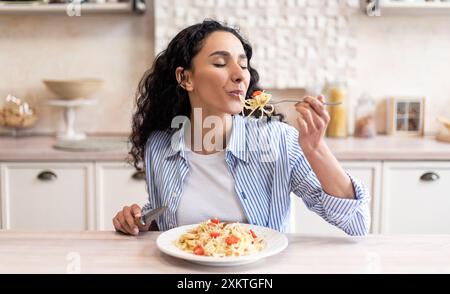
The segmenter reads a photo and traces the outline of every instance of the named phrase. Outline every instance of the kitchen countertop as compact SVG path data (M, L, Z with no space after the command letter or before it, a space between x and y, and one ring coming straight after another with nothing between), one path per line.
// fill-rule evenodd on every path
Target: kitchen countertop
M56 161L124 161L128 155L126 149L119 149L99 151L69 151L52 148L57 142L56 137L46 136L31 136L27 137L12 138L8 137L0 137L0 161L48 161L46 160ZM124 136L117 136L117 140L124 138Z
M351 137L346 139L336 139L326 138L328 145L336 157L340 160L450 160L450 143L441 142L432 137L404 137L382 136L378 136L372 139L364 139Z
M163 254L156 248L156 242L159 232L146 232L137 237L127 236L110 231L96 232L92 231L76 232L38 232L0 231L0 273L66 273L68 268L72 268L70 262L79 255L80 272L85 273L175 273L181 274L196 273L256 273L266 274L289 273L450 273L450 235L371 235L363 237L330 237L294 234L287 234L289 241L289 247L279 254L259 261L255 263L236 267L210 267L195 264Z
M432 137L417 138L404 137L378 136L372 139L360 139L351 137L344 139L336 139L326 138L328 144L335 155L340 160L450 160L450 144L437 141ZM112 150L97 152L79 152L57 150L52 147L56 142L55 137L43 136L16 138L0 137L0 161L44 161L48 160L71 161L87 161L91 160L106 161L123 161L127 156L127 149Z

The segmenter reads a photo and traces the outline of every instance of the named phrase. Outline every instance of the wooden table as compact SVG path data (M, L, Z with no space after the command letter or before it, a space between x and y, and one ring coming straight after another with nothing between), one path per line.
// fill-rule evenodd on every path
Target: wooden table
M160 232L146 232L137 237L127 236L113 232L38 232L0 231L0 273L69 273L73 272L90 273L176 273L180 274L193 273L256 273L266 274L287 273L450 273L450 235L371 235L364 237L334 237L288 234L289 244L288 248L279 254L248 265L224 268L203 266L168 256L159 251L156 246L156 239Z

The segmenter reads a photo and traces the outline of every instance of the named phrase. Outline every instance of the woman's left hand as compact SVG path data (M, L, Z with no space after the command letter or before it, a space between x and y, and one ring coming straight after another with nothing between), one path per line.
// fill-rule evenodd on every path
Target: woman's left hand
M326 129L330 120L330 117L324 105L325 99L323 95L319 95L316 100L313 96L304 96L304 101L296 104L296 111L300 113L300 117L296 118L299 125L299 143L304 152L314 151L321 143L325 134Z

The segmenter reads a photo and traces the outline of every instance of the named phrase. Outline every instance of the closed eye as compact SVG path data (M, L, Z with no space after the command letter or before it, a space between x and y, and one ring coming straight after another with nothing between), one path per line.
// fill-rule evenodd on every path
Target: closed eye
M226 64L214 64L215 67L217 67L221 68L226 66ZM248 69L248 67L246 66L240 66L241 68L245 70L246 69Z

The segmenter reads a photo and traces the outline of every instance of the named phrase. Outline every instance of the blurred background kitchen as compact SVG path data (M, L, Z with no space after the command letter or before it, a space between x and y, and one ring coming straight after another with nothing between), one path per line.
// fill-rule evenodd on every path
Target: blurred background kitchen
M344 102L329 109L332 119L327 134L327 140L337 157L351 174L364 181L372 193L372 233L450 233L450 82L450 1L278 0L179 0L84 1L80 4L54 1L6 1L0 0L0 155L1 229L111 230L111 218L123 205L146 202L145 177L126 163L127 143L136 88L141 77L151 65L155 56L180 29L209 17L238 26L254 47L254 64L261 76L261 86L273 94L273 100L299 99L306 94L325 94L328 100ZM289 230L296 232L333 235L343 234L305 209L303 203L295 198ZM295 125L295 115L289 103L276 109L285 114L287 122Z

